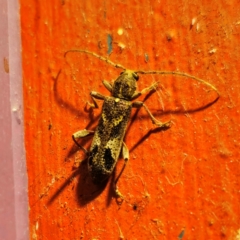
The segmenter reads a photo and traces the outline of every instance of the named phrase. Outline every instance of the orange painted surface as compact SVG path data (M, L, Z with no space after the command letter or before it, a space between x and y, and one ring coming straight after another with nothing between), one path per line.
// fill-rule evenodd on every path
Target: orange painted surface
M21 11L25 116L25 137L29 183L29 199L30 239L179 239L240 239L240 213L239 102L240 7L239 1L233 0L227 2L222 0L204 1L91 1L45 1L23 0L21 4ZM135 116L135 109L125 141L130 150L130 161L117 186L126 199L120 206L116 203L109 183L101 194L94 194L96 188L92 185L88 176L86 163L82 163L79 169L73 170L74 161L84 159L84 155L74 144L71 138L72 133L84 128L95 129L100 110L92 112L86 111L86 101L90 100L89 93L94 90L107 95L108 91L102 85L102 79L113 81L121 71L89 55L74 53L69 54L65 60L63 56L65 51L74 48L90 50L106 57L110 46L107 42L108 36L112 36L112 50L110 59L131 69L158 70L177 70L191 74L204 79L218 88L221 95L220 99L211 105L216 97L215 93L207 87L192 80L171 76L143 75L138 82L139 90L157 81L161 81L161 87L145 101L157 119L164 121L172 119L174 123L170 130L149 134L154 127L143 108ZM81 142L86 148L91 144L91 138L87 138ZM116 167L118 173L124 163L121 159Z

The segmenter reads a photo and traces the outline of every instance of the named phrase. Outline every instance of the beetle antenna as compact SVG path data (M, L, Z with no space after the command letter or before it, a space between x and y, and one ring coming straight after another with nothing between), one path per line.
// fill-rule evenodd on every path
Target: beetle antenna
M92 52L85 50L71 49L73 50L69 50L64 53L64 57L66 57L66 55L70 52L79 52L88 54L93 56L103 61L104 61L109 64L117 68L122 68L120 69L126 70L126 68L120 64L117 64L113 62L107 58L101 56L93 52Z
M175 75L184 77L189 78L190 78L199 82L206 85L215 91L218 95L219 98L220 96L220 94L218 90L213 85L209 83L204 80L189 74L183 72L169 71L148 71L138 70L133 72L136 72L134 73L143 74L152 74L169 75Z

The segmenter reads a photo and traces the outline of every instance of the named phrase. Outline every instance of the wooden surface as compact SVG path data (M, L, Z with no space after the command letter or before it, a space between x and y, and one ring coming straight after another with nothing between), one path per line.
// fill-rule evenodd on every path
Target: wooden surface
M25 128L25 138L29 183L29 201L30 239L211 239L240 239L240 228L239 103L240 4L237 0L225 1L163 1L67 1L45 1L23 0L21 4L21 10ZM158 132L154 132L154 127L144 109L133 111L133 120L130 124L125 140L130 150L130 161L118 185L125 199L121 206L117 204L110 183L101 193L92 185L88 175L86 162L77 169L73 169L74 161L84 159L84 153L77 149L70 136L79 129L95 129L100 110L89 112L86 108L86 101L90 101L89 92L94 90L107 95L108 91L102 85L102 79L113 81L121 71L91 56L85 54L71 53L64 59L64 51L75 48L93 51L131 69L158 70L176 70L188 73L204 79L213 85L219 90L221 97L215 104L216 93L209 88L190 79L169 76L147 75L141 76L138 85L140 90L156 81L161 83L156 93L152 94L145 102L157 118L163 121L172 119L174 123L170 130ZM91 137L81 142L86 148L91 144ZM121 159L117 165L117 173L123 164Z

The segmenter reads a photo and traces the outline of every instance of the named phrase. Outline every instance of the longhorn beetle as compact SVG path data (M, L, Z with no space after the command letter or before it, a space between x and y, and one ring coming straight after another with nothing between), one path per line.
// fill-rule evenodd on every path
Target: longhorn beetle
M105 96L95 91L91 91L90 95L92 99L93 103L87 103L94 108L99 108L95 100L96 99L103 100L102 112L95 132L86 129L78 131L72 135L73 141L88 155L88 167L93 183L97 185L103 183L109 178L113 171L121 151L124 159L124 164L120 172L115 181L115 189L116 197L124 198L117 188L117 183L124 170L129 159L129 151L123 140L124 138L128 122L130 118L132 108L144 108L152 121L158 128L169 128L171 125L171 120L163 123L154 118L147 106L142 102L138 101L130 102L140 96L156 89L159 83L157 82L139 92L137 90L137 81L139 78L138 74L167 74L176 75L193 79L208 86L217 92L219 98L218 90L215 87L203 80L194 76L182 72L166 71L154 71L130 70L119 64L116 64L108 59L97 54L86 50L81 50L73 49L65 52L64 58L70 52L77 52L89 54L117 68L121 68L123 71L113 84L104 80L103 84L111 94L111 96ZM89 152L78 143L76 139L84 137L94 133L94 134L91 146Z

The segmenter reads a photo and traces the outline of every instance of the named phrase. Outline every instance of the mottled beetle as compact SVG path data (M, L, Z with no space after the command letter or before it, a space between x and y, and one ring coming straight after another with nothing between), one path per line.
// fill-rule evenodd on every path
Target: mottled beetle
M86 50L78 50L74 49L66 52L65 55L70 52L79 52L89 54L104 61L117 68L120 68L124 70L116 80L112 84L104 80L103 84L111 94L113 96L104 96L98 92L92 91L90 94L94 103L90 104L94 109L99 107L94 99L104 100L101 116L99 120L98 125L95 131L85 130L87 129L81 130L73 134L73 140L79 147L83 149L88 156L88 168L94 184L100 184L109 178L113 171L122 149L122 154L125 161L122 169L115 181L115 192L117 196L122 198L121 194L118 190L116 185L120 177L124 170L129 159L129 152L127 147L123 140L124 138L128 122L130 118L132 108L139 108L144 107L152 121L158 128L169 128L171 125L171 120L167 122L163 123L154 118L147 106L142 102L138 101L132 102L131 101L137 98L141 95L157 89L158 82L155 83L139 92L136 91L137 87L136 81L139 79L138 74L168 74L177 75L193 79L202 83L208 86L219 94L216 88L203 80L185 73L169 71L135 71L129 70L119 64L114 63L108 59ZM78 143L76 139L81 138L94 133L94 137L89 152Z

